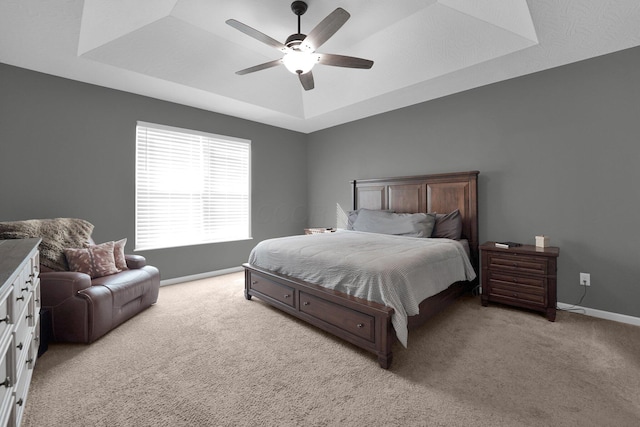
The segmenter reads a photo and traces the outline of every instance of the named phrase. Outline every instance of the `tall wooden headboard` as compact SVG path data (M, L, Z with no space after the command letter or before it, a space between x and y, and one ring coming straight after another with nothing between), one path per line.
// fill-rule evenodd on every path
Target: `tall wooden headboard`
M448 213L458 209L462 218L462 238L468 240L471 254L471 262L478 273L478 222L477 183L478 171L461 172L390 178L383 178L356 180L352 181L353 191L353 208L380 209L391 209L398 213Z

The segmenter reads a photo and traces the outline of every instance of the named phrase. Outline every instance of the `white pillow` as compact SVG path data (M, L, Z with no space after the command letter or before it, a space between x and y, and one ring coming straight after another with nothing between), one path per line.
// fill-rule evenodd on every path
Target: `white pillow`
M414 237L430 237L435 223L435 214L419 213L412 214L406 213L401 214L375 210L361 209L353 225L353 230L358 231Z

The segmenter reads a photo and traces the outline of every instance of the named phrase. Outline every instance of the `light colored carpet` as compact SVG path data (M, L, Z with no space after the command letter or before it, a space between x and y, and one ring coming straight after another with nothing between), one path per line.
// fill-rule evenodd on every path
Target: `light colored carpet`
M22 426L352 426L638 426L640 421L640 328L562 311L554 324L538 314L499 306L481 307L478 297L465 297L409 336L409 349L394 346L394 360L390 370L379 369L376 358L270 307L255 298L249 302L243 298L243 273L234 274L160 288L160 302L91 345L52 344L36 364Z

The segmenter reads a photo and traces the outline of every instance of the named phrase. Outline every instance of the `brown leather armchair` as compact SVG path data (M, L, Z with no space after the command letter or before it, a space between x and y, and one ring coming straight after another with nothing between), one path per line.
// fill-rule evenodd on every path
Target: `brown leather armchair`
M144 257L137 255L124 255L129 269L112 275L91 279L89 275L83 273L66 271L41 271L40 280L42 311L47 312L50 317L50 340L61 342L91 343L150 306L157 301L160 283L160 273L156 267L148 266Z

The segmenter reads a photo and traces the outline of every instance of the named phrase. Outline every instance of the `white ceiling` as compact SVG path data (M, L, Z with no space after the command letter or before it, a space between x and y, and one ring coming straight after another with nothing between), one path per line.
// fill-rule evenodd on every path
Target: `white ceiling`
M375 63L370 71L317 65L313 70L316 89L304 92L297 77L281 66L242 76L236 75L235 71L279 58L281 53L225 24L226 19L236 19L282 42L297 29L297 17L291 12L289 0L1 0L0 5L0 62L46 73L196 107L306 133L503 80L640 45L640 0L335 0L308 0L309 9L302 17L302 33L307 33L338 6L352 14L346 24L317 51L372 59Z

